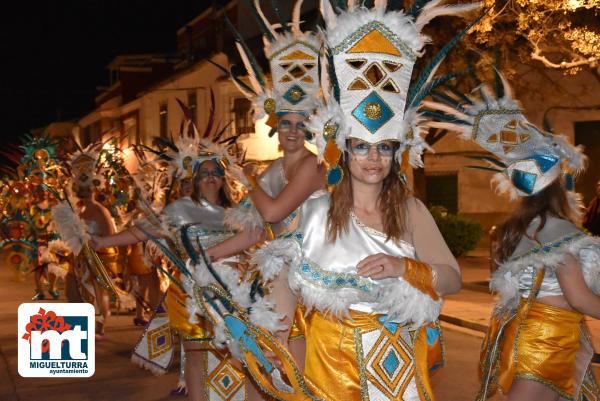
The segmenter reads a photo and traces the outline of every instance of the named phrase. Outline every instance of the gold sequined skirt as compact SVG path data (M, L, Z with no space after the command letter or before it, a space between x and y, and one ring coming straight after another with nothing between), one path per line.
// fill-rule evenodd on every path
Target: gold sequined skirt
M186 340L201 341L206 343L207 348L211 348L210 341L213 335L210 323L201 317L198 317L200 323L192 324L188 321L189 315L186 305L187 296L177 285L171 284L168 289L165 304L171 327L179 332L182 337ZM179 272L174 275L179 276Z
M502 318L498 316L493 317L489 330L483 344L480 372L483 382L477 400L481 400L492 395L498 387L507 395L515 379L525 379L539 382L554 390L563 398L573 400L579 391L593 394L592 400L600 397L595 381L589 370L589 363L591 352L583 323L583 315L576 311L568 310L538 302L522 300L517 311L513 316Z
M350 310L350 319L339 320L331 319L316 310L305 315L298 308L295 321L290 334L291 339L304 335L306 343L306 353L305 376L309 382L327 401L343 401L367 399L392 400L412 400L431 401L433 397L429 382L427 363L427 335L425 327L412 332L396 324L385 323L381 315L361 313Z

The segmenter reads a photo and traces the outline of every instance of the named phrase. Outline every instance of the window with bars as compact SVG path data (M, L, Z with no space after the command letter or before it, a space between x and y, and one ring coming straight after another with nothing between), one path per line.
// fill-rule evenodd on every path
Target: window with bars
M255 129L254 123L251 112L251 104L250 100L240 97L233 99L232 111L235 128L236 135L254 133Z

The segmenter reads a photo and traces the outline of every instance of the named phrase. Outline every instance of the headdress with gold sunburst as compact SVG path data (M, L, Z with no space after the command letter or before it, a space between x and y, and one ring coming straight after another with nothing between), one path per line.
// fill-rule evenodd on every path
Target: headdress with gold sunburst
M263 32L264 46L264 52L269 63L272 83L270 89L267 84L263 72L241 36L227 18L226 20L235 37L237 48L248 74L250 87L231 73L234 82L239 89L247 98L253 102L255 119L261 119L265 114L269 116L268 125L274 127L277 121L276 116L283 113L297 113L310 115L316 107L320 89L319 82L318 62L321 43L320 37L312 32L303 32L300 28L300 15L302 0L297 0L292 13L291 22L285 23L279 11L279 7L276 1L272 1L273 9L279 21L277 25L270 23L265 17L257 0L250 6ZM282 28L278 32L275 27Z
M417 112L421 101L433 87L451 79L453 75L432 79L436 69L449 51L475 22L451 40L436 54L421 72L419 77L411 83L413 65L422 54L422 49L430 39L421 32L425 25L437 16L459 14L479 7L479 3L443 6L441 0L415 0L408 11L394 9L395 1L375 0L372 10L358 5L354 0L349 0L347 5L337 1L335 10L328 0L321 0L321 9L326 25L325 34L327 49L325 73L321 80L326 101L318 110L318 114L312 118L308 128L315 134L320 159L325 159L329 166L327 181L333 186L342 180L341 168L337 165L349 138L356 138L372 143L388 140L399 142L401 147L395 156L399 159L406 150L409 162L415 166L422 166L420 155L427 146L421 137L420 119Z

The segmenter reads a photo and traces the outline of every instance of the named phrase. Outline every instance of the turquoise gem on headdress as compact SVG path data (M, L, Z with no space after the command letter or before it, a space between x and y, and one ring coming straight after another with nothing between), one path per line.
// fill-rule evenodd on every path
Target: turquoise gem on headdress
M553 167L554 167L559 160L557 157L550 155L534 155L531 159L535 160L539 166L540 170L542 173L546 173L548 171Z
M355 109L352 114L356 119L372 133L374 133L393 117L394 113L381 97L374 91L370 95L365 98Z
M288 102L294 105L298 104L299 102L303 100L306 94L303 89L299 86L295 85L290 88L286 92L283 96Z
M538 175L527 172L519 170L513 170L511 180L515 186L517 188L523 192L530 195L532 194L534 189L537 178Z
M343 177L343 173L342 169L338 166L336 166L328 170L327 175L327 184L332 186L337 185L340 183Z
M575 187L575 183L573 175L569 173L566 173L565 176L565 188L570 191L573 191Z

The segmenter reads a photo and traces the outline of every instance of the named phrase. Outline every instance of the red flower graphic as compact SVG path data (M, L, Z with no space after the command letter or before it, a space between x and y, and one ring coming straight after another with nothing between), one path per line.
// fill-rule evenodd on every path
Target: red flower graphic
M61 333L67 330L71 329L71 325L65 322L63 316L57 316L55 312L51 311L46 312L43 308L39 308L38 314L31 316L30 321L26 326L26 332L21 338L28 340L31 344L31 331L37 331L44 332L50 330L54 330ZM50 344L46 339L42 343L42 352L48 352Z

